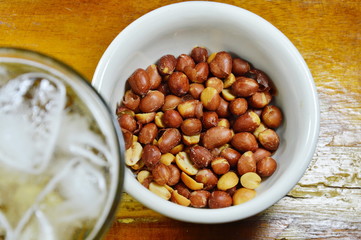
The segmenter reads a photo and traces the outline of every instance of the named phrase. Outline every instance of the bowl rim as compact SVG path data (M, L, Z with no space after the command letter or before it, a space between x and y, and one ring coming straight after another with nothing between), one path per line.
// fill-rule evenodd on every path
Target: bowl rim
M144 193L143 197L146 196L146 201L136 193L145 189L141 184L133 184L136 180L129 169L126 170L124 185L125 191L138 201L147 207L168 217L186 222L203 223L209 224L230 222L250 217L263 211L273 205L287 194L297 183L305 173L311 161L315 151L318 139L320 119L319 101L317 95L317 90L310 71L306 63L300 53L288 38L279 30L269 22L258 15L247 10L230 4L204 1L189 1L166 5L149 12L134 21L121 31L115 38L108 47L101 58L94 74L92 82L93 86L101 93L104 75L111 60L115 53L115 49L121 48L120 43L121 39L129 34L134 34L139 26L160 14L177 9L178 13L188 10L196 11L205 7L217 9L217 11L231 11L236 13L241 16L245 16L254 20L256 24L265 26L276 35L295 60L299 64L305 76L306 85L310 88L312 101L312 109L313 113L310 117L310 122L308 131L306 144L311 147L304 157L305 161L297 166L298 172L293 175L293 180L286 182L282 189L277 189L275 193L268 200L268 204L262 204L260 199L242 204L242 209L246 211L241 213L235 209L241 205L220 209L199 209L181 206L160 198L147 190L148 193ZM256 210L252 205L263 206Z

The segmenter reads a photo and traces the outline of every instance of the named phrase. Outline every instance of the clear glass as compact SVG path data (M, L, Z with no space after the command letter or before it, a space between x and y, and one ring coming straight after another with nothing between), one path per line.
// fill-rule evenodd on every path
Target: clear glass
M120 200L124 173L123 160L124 143L117 122L103 99L82 76L68 66L50 57L29 50L10 48L0 48L0 240L45 239L49 240L100 239L111 223Z

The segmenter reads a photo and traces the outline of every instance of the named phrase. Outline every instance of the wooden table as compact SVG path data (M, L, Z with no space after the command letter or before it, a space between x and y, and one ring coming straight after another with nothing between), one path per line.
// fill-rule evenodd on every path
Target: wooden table
M319 94L321 110L321 128L317 150L307 171L295 188L271 208L255 216L245 220L226 224L210 225L192 224L172 220L146 208L126 194L123 194L123 200L114 223L105 237L106 240L119 239L273 239L361 239L361 61L361 2L357 0L252 0L229 0L223 1L249 10L261 16L279 28L294 44L304 57L312 72ZM49 54L71 65L90 80L101 56L113 38L129 24L142 15L154 9L178 1L86 0L0 0L0 45L4 45L29 48Z

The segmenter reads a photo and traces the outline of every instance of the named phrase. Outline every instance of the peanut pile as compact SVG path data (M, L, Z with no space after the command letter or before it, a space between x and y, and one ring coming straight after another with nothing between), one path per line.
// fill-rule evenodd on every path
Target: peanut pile
M221 208L240 204L250 200L256 196L256 189L264 178L271 176L277 168L277 162L272 156L279 146L280 139L275 130L282 124L282 114L279 108L271 104L275 90L269 77L262 71L253 67L250 63L225 51L217 52L209 55L205 47L194 47L189 55L183 53L177 57L170 55L163 55L157 63L149 66L145 69L139 68L126 80L129 87L116 111L125 141L126 149L126 163L133 171L140 183L158 196L184 206L199 208Z

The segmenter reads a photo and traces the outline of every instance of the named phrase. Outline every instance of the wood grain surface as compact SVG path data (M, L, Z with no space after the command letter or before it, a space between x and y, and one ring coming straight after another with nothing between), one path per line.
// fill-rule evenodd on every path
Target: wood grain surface
M361 239L361 63L361 2L357 0L252 0L223 1L244 8L257 14L269 21L284 33L299 50L305 59L313 75L319 95L321 111L321 125L319 141L316 152L306 173L294 189L268 210L246 220L226 224L208 225L184 223L167 218L145 207L125 193L116 218L105 238L106 240L125 239L286 239ZM72 66L90 80L100 58L107 47L117 34L135 19L158 7L179 1L85 0L76 1L72 0L0 0L0 45L22 47L42 52L53 56Z

